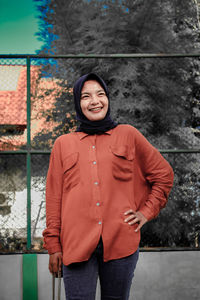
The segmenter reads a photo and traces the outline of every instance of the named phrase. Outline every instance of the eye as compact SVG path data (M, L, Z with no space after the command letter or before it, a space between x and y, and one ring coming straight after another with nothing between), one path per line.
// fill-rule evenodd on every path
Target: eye
M90 96L88 95L85 95L81 96L81 99L86 99Z
M97 95L102 96L106 95L105 94L104 92L101 92Z

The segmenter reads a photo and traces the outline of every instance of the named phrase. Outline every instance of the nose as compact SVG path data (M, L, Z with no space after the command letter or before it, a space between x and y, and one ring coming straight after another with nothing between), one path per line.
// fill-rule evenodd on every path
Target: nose
M93 105L95 105L99 103L99 100L97 96L95 95L94 94L91 98L90 104Z

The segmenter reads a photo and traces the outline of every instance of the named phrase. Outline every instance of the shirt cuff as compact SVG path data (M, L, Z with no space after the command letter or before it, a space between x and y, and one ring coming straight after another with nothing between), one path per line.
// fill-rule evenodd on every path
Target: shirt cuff
M60 244L56 244L51 246L50 247L45 244L43 246L47 251L48 249L48 254L50 255L55 253L58 252L62 252L62 248Z

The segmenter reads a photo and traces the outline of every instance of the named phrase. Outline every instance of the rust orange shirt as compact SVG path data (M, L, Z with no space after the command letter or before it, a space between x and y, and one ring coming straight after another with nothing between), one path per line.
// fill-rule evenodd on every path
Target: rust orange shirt
M131 226L124 222L124 212L130 209L141 212L149 220L157 216L159 212L166 204L168 195L171 189L173 181L173 172L171 167L158 151L152 146L138 130L129 125L120 125L100 135L91 135L81 132L76 132L63 135L56 140L51 154L46 186L46 208L47 228L43 231L44 245L49 254L63 251L63 264L68 265L72 263L88 260L98 243L100 236L102 236L104 248L104 261L125 257L135 252L139 245L140 239L140 232L135 232L136 224Z

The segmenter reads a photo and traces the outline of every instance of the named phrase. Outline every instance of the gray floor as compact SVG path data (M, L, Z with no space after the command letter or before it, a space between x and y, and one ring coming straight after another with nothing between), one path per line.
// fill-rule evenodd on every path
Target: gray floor
M179 251L173 252L141 252L136 270L134 280L131 289L130 300L181 300L200 300L200 251L188 251L183 252ZM22 300L22 255L2 255L0 258L0 300ZM51 276L48 271L48 255L40 254L38 257L38 300L42 300L51 299ZM96 300L100 300L100 287L98 282ZM64 300L64 289L62 283L62 295L61 299Z

